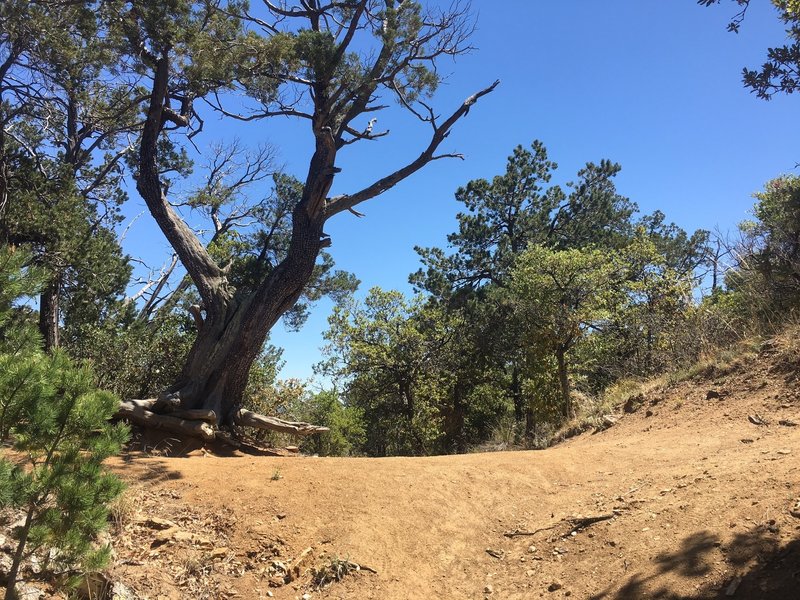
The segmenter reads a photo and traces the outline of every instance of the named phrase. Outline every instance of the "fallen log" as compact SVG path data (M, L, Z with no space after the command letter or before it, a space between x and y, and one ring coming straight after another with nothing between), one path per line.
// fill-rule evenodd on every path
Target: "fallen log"
M237 425L250 427L303 436L307 436L322 432L329 431L329 428L310 424L309 423L288 421L273 417L264 416L245 409L240 409L236 414L234 418Z
M203 421L196 421L182 419L174 416L157 414L133 402L122 401L114 417L121 419L125 419L139 425L151 428L173 432L200 438L209 442L215 438L215 430L210 424Z

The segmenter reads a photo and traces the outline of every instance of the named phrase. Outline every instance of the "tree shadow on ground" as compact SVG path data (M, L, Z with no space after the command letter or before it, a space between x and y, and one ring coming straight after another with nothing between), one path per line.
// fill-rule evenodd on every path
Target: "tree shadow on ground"
M615 591L616 585L609 586L606 590L591 596L589 600L671 600L740 598L747 600L797 600L800 596L800 538L796 535L789 541L781 541L778 530L773 523L737 534L731 542L723 544L715 533L708 531L697 532L685 538L676 552L661 554L653 559L654 572L648 575L636 573ZM676 592L675 579L687 578L681 588L685 590L700 578L712 574L713 566L722 560L729 573L726 579L710 578L690 592ZM730 589L735 591L732 596L725 594ZM667 578L672 582L660 581Z
M141 453L129 453L122 454L121 458L124 465L125 479L130 480L136 480L143 483L153 484L182 479L183 475L178 471L167 466L167 464L155 457L150 457ZM137 460L141 458L155 458L155 460Z

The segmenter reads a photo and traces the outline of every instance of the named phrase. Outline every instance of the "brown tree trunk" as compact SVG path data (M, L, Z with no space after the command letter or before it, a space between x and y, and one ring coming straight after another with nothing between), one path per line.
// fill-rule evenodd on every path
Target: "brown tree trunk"
M448 446L453 449L458 453L463 453L467 452L467 447L465 431L465 426L466 408L464 400L465 386L461 381L457 381L454 386L452 394L453 402L452 409L448 421Z
M515 428L515 443L520 444L529 434L529 426L530 418L529 414L531 411L530 406L526 406L522 391L519 365L515 362L512 368L512 376L510 390L514 406ZM524 431L520 430L523 423L525 423Z
M157 412L179 409L214 411L219 425L229 425L236 422L251 366L261 351L270 328L296 303L312 275L320 250L331 243L323 231L323 224L331 217L381 194L434 160L460 155L435 153L453 126L479 98L491 92L499 81L467 98L455 112L441 123L432 120L433 133L429 142L417 158L355 193L328 198L334 175L341 170L335 166L337 150L350 142L343 137L354 135L349 123L366 110L387 66L391 52L388 46L381 51L373 69L376 76L367 79L351 103L340 106L331 103L329 94L341 92L325 72L309 83L314 101L313 115L309 115L316 143L302 195L292 214L292 239L285 259L248 295L238 294L228 282L226 269L219 265L168 201L159 168L158 141L166 123L187 128L193 115L191 97L182 96L180 114L170 107L170 57L170 48L163 48L158 55L143 48L144 57L153 68L153 80L148 111L140 140L137 188L153 217L178 256L202 299L204 316L195 310L199 331L180 378L152 408ZM340 47L337 62L343 56L366 4L354 12L350 29ZM313 21L325 13L309 9ZM409 411L413 415L413 397L408 395ZM330 113L336 105L339 113Z
M559 346L556 350L556 355L558 367L558 373L559 385L564 406L564 414L566 418L571 418L573 415L573 409L571 399L566 360L566 350L563 346Z
M528 440L532 440L535 434L535 430L536 424L535 414L532 406L528 404L525 409L525 432L524 437Z
M39 329L45 351L50 352L60 346L59 311L60 277L57 273L53 280L42 293L40 296L39 319Z
M258 290L243 299L234 298L224 304L206 312L208 317L202 323L179 380L168 392L168 396L179 399L181 409L199 409L214 410L221 425L233 424L246 387L250 368L262 350L269 331L282 315L296 303L313 271L317 256L321 248L321 225L314 226L296 209L293 242L288 256L268 277Z

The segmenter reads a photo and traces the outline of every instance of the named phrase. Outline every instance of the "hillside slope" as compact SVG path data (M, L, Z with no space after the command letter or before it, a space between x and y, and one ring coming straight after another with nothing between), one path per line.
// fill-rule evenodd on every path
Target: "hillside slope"
M323 598L374 599L487 598L665 599L726 597L775 600L800 598L800 514L791 515L800 493L800 405L796 364L790 365L769 346L758 356L740 362L727 373L711 373L644 396L642 406L609 430L580 436L549 450L420 458L358 459L243 457L215 457L201 452L185 458L130 456L114 465L131 484L131 504L115 544L118 562L112 574L145 598L165 598ZM311 567L335 566L337 558L369 567L319 590L313 587ZM285 572L303 554L298 578L277 588ZM576 517L610 516L576 531ZM536 533L508 538L506 532Z

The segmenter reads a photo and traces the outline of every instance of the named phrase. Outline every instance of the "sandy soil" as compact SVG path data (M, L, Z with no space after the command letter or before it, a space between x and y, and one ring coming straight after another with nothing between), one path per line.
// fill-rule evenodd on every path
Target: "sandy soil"
M776 600L800 598L800 519L790 513L800 495L800 425L800 389L794 375L771 368L761 357L729 374L681 383L645 396L643 406L606 431L583 435L544 451L491 453L425 458L357 459L330 458L218 457L200 451L181 458L129 455L114 466L130 483L130 505L115 543L118 563L112 574L143 597L155 599L202 598L260 598L434 599L524 599L531 598L622 599L734 598ZM367 567L319 590L314 584L314 575L338 558ZM574 530L574 517L610 515L614 517ZM284 577L308 547L294 579ZM535 534L508 538L503 534L516 531ZM756 426L748 417L758 415L766 424ZM711 390L722 397L708 399Z

